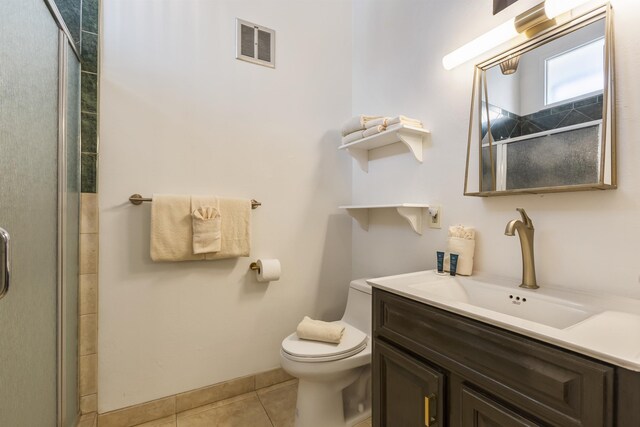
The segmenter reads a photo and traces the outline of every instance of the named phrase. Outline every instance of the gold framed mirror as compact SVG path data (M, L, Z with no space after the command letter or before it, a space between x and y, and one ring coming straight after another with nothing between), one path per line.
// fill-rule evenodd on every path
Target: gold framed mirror
M551 22L541 26L542 32L513 48L477 65L474 72L465 176L464 195L482 197L526 194L613 189L617 188L613 35L611 6L607 5L565 22Z

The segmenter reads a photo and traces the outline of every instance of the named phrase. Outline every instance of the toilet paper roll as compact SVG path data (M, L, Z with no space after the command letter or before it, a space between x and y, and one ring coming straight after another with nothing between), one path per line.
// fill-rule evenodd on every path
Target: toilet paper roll
M279 280L281 273L281 267L279 259L258 259L257 262L259 269L257 276L258 282L266 282L275 281Z

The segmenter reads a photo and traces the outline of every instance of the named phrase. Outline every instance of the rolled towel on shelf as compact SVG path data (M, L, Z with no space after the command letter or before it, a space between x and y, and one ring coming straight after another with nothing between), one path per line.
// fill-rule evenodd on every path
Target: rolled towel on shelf
M378 126L382 126L386 127L389 119L388 117L385 117L377 119L371 120L365 123L365 128L367 129Z
M363 137L367 137L375 135L382 132L386 130L385 126L380 125L368 129L363 132Z
M416 119L411 118L401 115L399 115L399 116L391 118L388 119L386 124L388 127L394 125L399 124L404 125L421 128L423 127L423 125L421 121Z
M458 258L456 274L468 276L472 274L474 253L475 249L475 230L470 227L465 227L461 225L449 227L447 250L444 261L444 270L450 271L450 253L458 254Z
M312 319L307 316L298 324L296 331L297 336L301 339L325 342L339 344L344 333L345 327L339 324Z
M221 250L221 216L217 207L211 206L205 206L194 209L192 212L193 246L193 253L196 254L218 252Z
M363 135L364 131L363 130L359 130L359 131L354 132L347 135L342 138L342 145L345 145L363 138L364 137Z
M342 130L342 136L344 137L359 130L364 130L367 122L377 119L382 118L382 116L359 115L354 117L350 119L343 125Z

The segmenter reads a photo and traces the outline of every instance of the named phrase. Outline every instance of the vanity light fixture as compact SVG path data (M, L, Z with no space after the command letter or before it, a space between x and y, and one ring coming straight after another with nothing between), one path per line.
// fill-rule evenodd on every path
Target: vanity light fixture
M445 56L442 61L445 69L450 70L522 34L530 37L554 24L554 19L564 13L590 2L592 0L546 0L484 34ZM607 2L606 0L596 0L594 6L599 6Z

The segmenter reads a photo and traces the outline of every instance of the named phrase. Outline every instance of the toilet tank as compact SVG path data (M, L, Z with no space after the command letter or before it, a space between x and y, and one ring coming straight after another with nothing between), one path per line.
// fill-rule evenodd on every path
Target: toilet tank
M372 313L371 287L366 281L366 279L358 279L352 281L349 288L346 308L342 320L346 322L369 335L371 335Z

